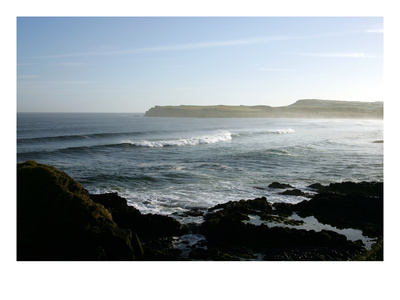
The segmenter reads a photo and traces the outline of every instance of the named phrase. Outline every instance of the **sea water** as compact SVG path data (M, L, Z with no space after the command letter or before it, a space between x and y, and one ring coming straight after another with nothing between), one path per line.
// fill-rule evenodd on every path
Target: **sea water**
M383 140L383 120L321 119L209 119L187 118L155 118L145 117L141 114L99 114L17 113L17 161L35 160L40 163L50 164L67 173L79 182L91 193L116 192L144 213L155 213L178 216L183 212L194 209L203 210L220 203L265 196L271 202L297 203L307 198L281 195L282 190L267 187L273 182L287 183L309 193L313 192L306 186L318 182L324 184L347 181L383 181L383 143L373 143Z

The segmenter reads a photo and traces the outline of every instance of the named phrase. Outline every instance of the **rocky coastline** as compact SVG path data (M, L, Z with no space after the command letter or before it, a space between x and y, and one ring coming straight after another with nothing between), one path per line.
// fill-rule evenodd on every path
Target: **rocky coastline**
M67 174L53 167L32 161L17 164L17 261L128 261L138 260L151 261L185 261L190 260L213 261L258 260L271 261L312 261L383 260L383 182L353 182L333 183L329 185L314 184L308 187L316 194L302 195L309 198L297 204L271 203L264 197L220 204L203 211L194 209L185 214L204 218L202 222L183 224L173 217L153 214L143 214L116 193L92 195ZM311 216L323 223L338 228L350 228L359 230L375 242L369 250L361 240L350 240L344 235L331 230L302 229L305 218ZM275 182L270 184L271 188L287 189L289 195L303 192L289 185ZM300 218L292 218L295 213Z

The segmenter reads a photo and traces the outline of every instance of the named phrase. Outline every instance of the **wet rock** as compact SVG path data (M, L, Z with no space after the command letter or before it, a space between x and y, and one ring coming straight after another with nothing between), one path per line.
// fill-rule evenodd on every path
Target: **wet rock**
M328 191L344 194L352 193L357 192L362 194L365 196L383 196L383 182L362 182L358 183L350 182L344 182L340 183L331 183L328 187Z
M281 189L288 188L292 188L294 187L289 184L283 184L278 182L274 182L272 183L267 187L272 188Z
M292 208L301 215L314 215L318 220L320 222L341 228L357 228L363 230L364 233L370 236L383 236L383 197L366 196L362 193L356 192L344 195L330 192L316 194L311 200L301 202L293 206Z
M327 188L320 183L315 183L308 186L308 187L315 190L320 191L322 191L326 189Z
M189 211L187 212L186 213L187 216L197 217L202 216L204 215L204 211L198 208L194 208Z
M226 203L220 204L208 209L209 212L215 211L221 209L223 209L224 213L229 213L230 211L239 210L244 214L248 214L257 211L269 211L273 210L271 204L267 201L266 197L260 197L262 198L257 198L253 200L230 201Z
M383 196L383 182L362 182L358 183L347 181L349 182L333 183L329 184L328 186L324 186L319 183L313 184L307 187L320 191L318 192L332 192L342 194L346 194L356 192L360 193L366 196Z
M250 209L251 205L251 200L238 201L238 204L232 202L220 205L210 209L208 214L204 217L205 221L201 226L201 233L207 238L207 248L215 254L211 256L213 260L236 259L244 259L234 250L239 248L246 249L248 253L274 253L274 255L265 255L265 259L278 260L314 260L318 259L337 260L347 260L351 256L355 255L363 249L362 245L347 240L345 236L331 231L323 230L319 232L312 230L299 229L284 227L270 227L264 224L257 226L242 222L242 218L240 214L252 212L261 215L261 219L267 218L268 221L286 223L290 223L289 225L299 225L301 221L291 223L287 217L291 212L294 205L286 204L274 204L275 210L269 210L269 205L267 210L258 210ZM316 250L311 252L300 250L305 248L310 249L329 249L328 253L323 255ZM238 211L237 208L244 208L244 211ZM280 215L281 212L286 214Z
M252 187L259 190L266 190L266 188L257 186Z
M306 194L300 190L298 189L290 189L292 190L287 190L279 194L283 195L298 196L307 196L307 194Z
M286 217L292 215L293 211L293 205L288 203L278 202L277 202L272 205L275 210L279 215L286 216Z

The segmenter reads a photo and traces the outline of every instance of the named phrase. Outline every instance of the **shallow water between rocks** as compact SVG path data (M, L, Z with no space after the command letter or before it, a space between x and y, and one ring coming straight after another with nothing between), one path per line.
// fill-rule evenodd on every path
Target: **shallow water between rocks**
M317 220L314 216L310 216L303 218L294 212L289 219L297 221L302 221L305 223L298 225L289 225L282 223L264 221L260 219L260 216L256 215L249 215L250 220L244 222L255 225L267 224L270 227L275 227L279 226L284 227L299 229L312 230L316 231L329 230L346 236L348 240L355 241L360 240L364 243L367 250L371 250L372 244L377 240L363 235L361 230L357 229L350 228L340 229L331 225L322 223Z

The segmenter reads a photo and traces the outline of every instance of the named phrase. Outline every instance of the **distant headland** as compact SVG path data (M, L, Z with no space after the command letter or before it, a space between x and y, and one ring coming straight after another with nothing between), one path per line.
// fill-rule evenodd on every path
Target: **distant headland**
M242 105L238 106L221 105L209 106L196 106L192 105L170 106L157 106L153 107L146 112L144 116L151 117L182 117L205 118L338 118L377 119L383 119L383 101L370 102L326 100L310 99L305 99L299 100L289 106L273 107L264 105L250 106L246 106Z

